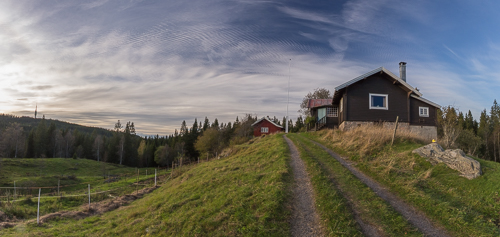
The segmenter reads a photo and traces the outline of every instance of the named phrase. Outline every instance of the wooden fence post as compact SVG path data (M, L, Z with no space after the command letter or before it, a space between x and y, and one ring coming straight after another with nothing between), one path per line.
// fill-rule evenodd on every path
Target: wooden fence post
M37 223L39 226L39 212L40 202L41 188L39 188L38 204L37 213Z
M90 210L91 199L90 194L90 184L88 184L88 193L89 207L89 212Z
M392 139L391 144L392 147L395 138L396 132L398 126L398 122L399 116L397 116L395 125Z

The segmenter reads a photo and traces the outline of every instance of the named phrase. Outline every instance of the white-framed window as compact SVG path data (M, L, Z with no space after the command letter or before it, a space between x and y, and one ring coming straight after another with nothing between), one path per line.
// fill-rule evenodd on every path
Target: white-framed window
M261 127L261 133L269 133L269 128L267 127Z
M326 108L327 110L327 117L338 117L338 107L328 107Z
M429 117L429 108L427 107L419 107L419 116L422 117Z
M369 96L369 108L372 109L379 109L388 110L388 95L386 94L376 94L370 93Z

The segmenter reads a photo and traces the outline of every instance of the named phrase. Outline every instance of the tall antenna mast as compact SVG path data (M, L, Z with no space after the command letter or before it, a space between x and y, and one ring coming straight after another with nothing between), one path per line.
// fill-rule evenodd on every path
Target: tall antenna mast
M285 127L285 133L288 133L288 119L289 121L288 114L289 101L289 97L290 81L290 70L291 58L289 61L289 72L288 89L287 106L286 122Z

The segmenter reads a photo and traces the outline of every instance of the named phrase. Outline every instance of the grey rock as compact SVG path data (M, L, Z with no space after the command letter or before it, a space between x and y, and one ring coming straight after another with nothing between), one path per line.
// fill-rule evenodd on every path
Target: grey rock
M444 150L438 143L432 143L425 146L416 149L411 152L416 153L423 157L427 158L433 165L440 163L444 163L450 168L456 170L460 172L462 176L468 179L472 179L481 176L481 167L479 162L467 156L462 150L458 149L452 149Z

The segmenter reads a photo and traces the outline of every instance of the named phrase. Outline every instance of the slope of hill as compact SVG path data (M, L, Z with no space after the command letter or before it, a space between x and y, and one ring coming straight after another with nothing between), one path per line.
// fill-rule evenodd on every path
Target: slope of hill
M437 228L443 228L453 236L498 236L500 219L500 181L500 164L480 160L484 175L473 180L467 180L442 164L432 166L423 158L410 152L425 143L404 134L398 135L394 146L389 146L392 134L375 129L361 131L356 129L350 132L328 131L293 135L289 135L300 148L301 158L307 163L309 174L314 186L316 207L321 210L322 221L331 236L345 235L362 236L357 225L361 220L371 224L386 236L422 236L419 231L388 204L380 200L375 192L361 183L326 153L317 148L311 140L319 142L341 154L358 169L386 187L391 192L429 218ZM253 139L247 144L235 146L228 157L183 167L172 172L172 179L162 184L160 188L129 205L107 213L79 220L69 219L60 219L37 226L33 224L20 224L13 228L0 230L0 235L11 236L35 235L40 236L184 236L290 236L290 219L291 177L289 152L282 134ZM351 231L346 233L347 226Z
M289 168L289 153L281 134L254 139L251 143L234 147L229 157L184 167L173 172L173 179L152 193L126 207L102 215L79 220L64 219L46 224L41 227L23 224L10 229L4 229L0 234L7 236L31 235L42 236L67 235L74 236L195 236L289 236L289 212L285 205L289 196L290 173Z
M378 127L360 127L346 132L334 131L324 131L301 135L319 142L340 154L351 162L361 171L388 188L391 192L427 215L431 220L444 228L453 236L500 236L500 198L499 194L500 186L500 164L480 159L475 159L480 162L483 174L479 177L471 180L459 176L458 172L449 168L443 163L433 166L424 158L412 153L412 150L427 144L412 135L399 132L393 147L391 145L392 131Z

